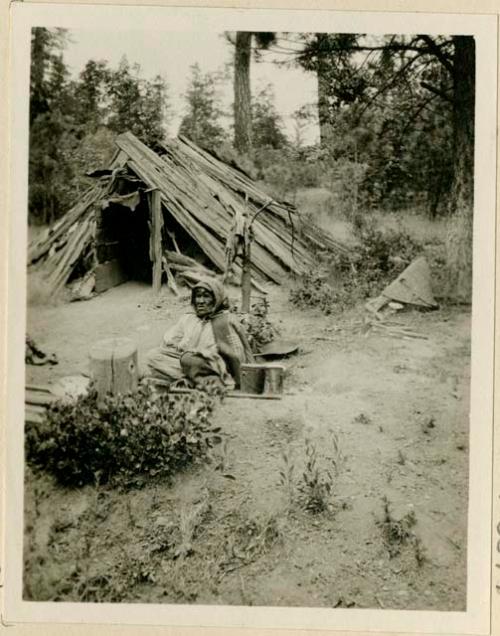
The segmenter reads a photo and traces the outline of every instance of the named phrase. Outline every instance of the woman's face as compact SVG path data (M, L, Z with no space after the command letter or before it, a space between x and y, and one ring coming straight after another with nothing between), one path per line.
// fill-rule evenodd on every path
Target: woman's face
M195 312L198 317L203 317L209 314L214 310L215 306L215 299L212 293L208 290L203 288L195 289L194 300L194 306Z

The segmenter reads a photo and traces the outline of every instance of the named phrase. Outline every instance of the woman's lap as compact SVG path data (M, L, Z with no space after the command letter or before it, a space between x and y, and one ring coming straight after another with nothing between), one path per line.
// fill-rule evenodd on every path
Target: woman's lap
M172 381L180 379L182 376L182 372L178 355L168 353L160 348L156 348L149 352L146 358L147 375L158 378L172 380Z
M171 383L184 378L196 384L205 379L217 379L222 385L227 384L232 385L231 378L225 371L225 366L221 359L219 364L215 364L213 360L207 359L201 355L190 352L184 353L182 356L176 352L170 353L161 347L151 350L146 357L146 377L159 379Z

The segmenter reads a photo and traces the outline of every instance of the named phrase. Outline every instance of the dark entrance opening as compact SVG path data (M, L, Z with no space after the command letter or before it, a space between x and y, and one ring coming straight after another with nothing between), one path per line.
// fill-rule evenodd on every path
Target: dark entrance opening
M134 210L127 206L116 203L112 203L100 211L96 233L96 256L98 264L95 271L96 277L96 291L100 292L129 280L136 280L151 283L152 277L151 263L149 251L149 209L146 197L142 194L139 203Z
M129 280L143 281L151 284L153 267L150 251L151 219L150 198L146 192L141 191L139 201L134 209L117 202L111 202L97 214L96 243L96 251L97 265L95 269L96 281L96 291L101 292ZM164 250L177 251L196 260L201 264L213 269L213 265L197 243L164 206L162 206L163 221L162 234L162 245Z

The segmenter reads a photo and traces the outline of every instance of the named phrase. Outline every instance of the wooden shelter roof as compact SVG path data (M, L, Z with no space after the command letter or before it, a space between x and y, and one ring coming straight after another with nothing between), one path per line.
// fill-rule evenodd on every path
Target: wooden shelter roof
M286 202L278 202L260 190L252 180L242 172L221 161L182 136L172 140L153 151L131 133L127 132L116 138L117 151L108 171L100 171L99 180L68 213L29 246L28 264L42 262L55 289L65 283L79 260L91 243L95 226L93 210L113 195L117 174L125 172L136 179L143 190L159 190L163 210L171 214L197 244L218 272L224 270L226 241L237 214L246 214L253 219L252 273L256 278L281 283L288 272L301 274L313 264L316 249L333 249L347 253L348 249L330 235L310 222L302 223L296 207Z

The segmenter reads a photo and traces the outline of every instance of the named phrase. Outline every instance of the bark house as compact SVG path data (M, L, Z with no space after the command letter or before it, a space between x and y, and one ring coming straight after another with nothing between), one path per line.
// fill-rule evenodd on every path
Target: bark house
M172 140L155 153L128 132L116 138L117 152L109 168L92 173L97 182L68 213L29 246L29 266L40 268L55 293L69 281L90 275L95 278L84 287L98 292L129 279L152 280L158 292L162 277L174 288L173 273L181 274L189 284L203 276L223 272L226 264L226 241L232 230L236 217L254 216L251 273L255 285L269 281L280 284L289 273L302 274L313 264L317 250L334 249L348 254L348 250L331 236L308 221L302 225L298 212L292 204L271 200L240 170L228 165L184 138ZM240 281L241 269L237 260L234 270L236 281Z

